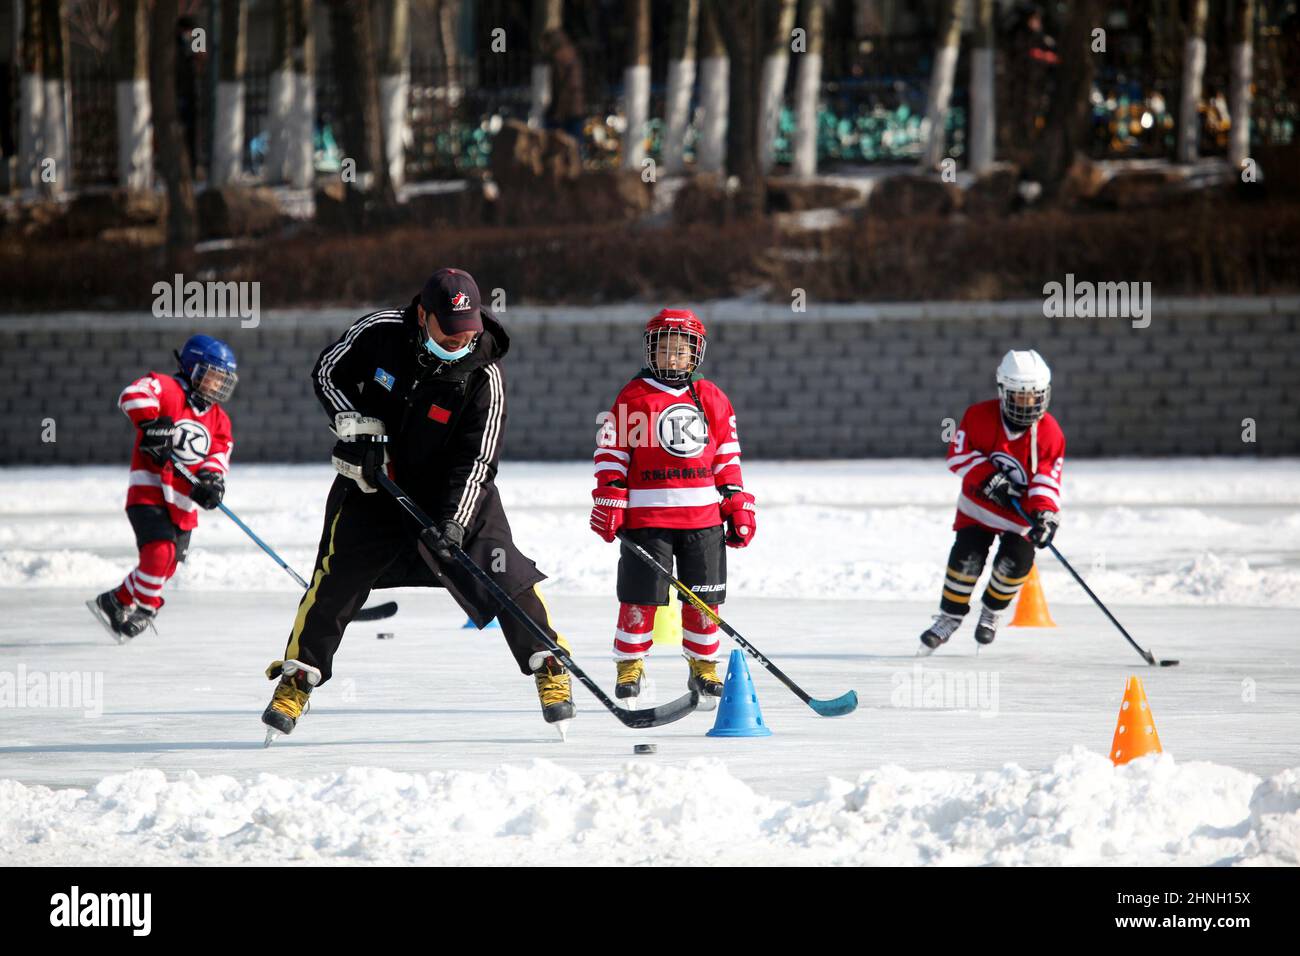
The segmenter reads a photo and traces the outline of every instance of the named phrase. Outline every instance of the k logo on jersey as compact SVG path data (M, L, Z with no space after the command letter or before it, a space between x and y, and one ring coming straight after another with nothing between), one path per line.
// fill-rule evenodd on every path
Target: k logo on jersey
M187 418L176 422L176 428L173 441L173 448L176 456L186 466L196 466L207 458L211 445L210 433L202 423Z
M990 461L1000 472L1008 477L1013 482L1019 485L1024 486L1028 484L1028 478L1022 463L1012 456L1004 452L994 452L990 457Z
M659 444L672 455L684 458L697 457L708 444L708 428L698 408L692 404L679 403L667 407L660 413L656 426L656 434Z

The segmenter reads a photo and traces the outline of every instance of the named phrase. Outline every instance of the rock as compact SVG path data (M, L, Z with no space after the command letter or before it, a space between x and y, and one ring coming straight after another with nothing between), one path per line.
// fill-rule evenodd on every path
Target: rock
M251 236L265 234L278 228L282 220L278 199L271 189L264 187L223 186L198 193L197 201L200 235L203 239Z
M879 182L869 195L866 206L866 216L888 220L910 218L918 216L945 216L960 208L962 201L962 192L955 184L943 182L937 175L906 174Z
M817 209L835 209L856 204L862 201L863 195L861 191L847 186L813 180L808 181L774 178L767 180L767 211L771 213L800 212Z
M966 190L963 202L963 211L972 218L993 218L1005 215L1013 209L1019 198L1020 169L1011 163L995 163L978 175Z

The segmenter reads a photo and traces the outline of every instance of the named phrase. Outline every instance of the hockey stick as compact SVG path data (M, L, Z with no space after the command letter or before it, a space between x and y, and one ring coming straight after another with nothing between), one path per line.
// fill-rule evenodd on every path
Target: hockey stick
M451 551L456 562L489 592L510 614L530 631L550 652L609 711L626 726L637 729L658 726L678 720L695 710L699 702L699 692L692 691L662 706L633 710L621 709L572 659L564 649L551 639L547 632L528 616L510 596L460 548L453 545ZM376 475L376 482L391 495L424 532L437 535L432 522L419 506L406 495L381 469Z
M858 703L856 692L851 690L833 699L825 700L813 698L724 620L704 601L696 595L648 552L620 531L616 536L642 560L664 578L688 601L716 624L749 654L814 711L822 716L830 717L846 715L854 711Z
M225 514L306 591L311 586L295 571L266 543L227 506L219 502L217 507ZM363 608L354 616L353 620L362 621L369 621L389 618L397 612L397 604L391 601L368 608ZM193 484L197 484L197 477L179 460L172 458L171 463L174 469Z
M1165 667L1176 666L1181 662L1176 659L1158 659L1148 650L1142 648L1137 643L1054 545L1049 542L1047 547L1120 632L1128 642L1145 660L1149 665ZM1023 509L1018 500L1011 499L1016 511L1032 525L1032 521Z

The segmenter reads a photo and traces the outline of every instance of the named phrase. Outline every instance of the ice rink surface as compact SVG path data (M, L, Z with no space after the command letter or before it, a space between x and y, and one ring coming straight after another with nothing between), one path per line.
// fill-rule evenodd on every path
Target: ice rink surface
M939 462L752 463L746 481L759 500L759 534L752 548L729 553L732 580L724 617L817 697L857 690L861 707L847 718L820 719L756 664L752 672L771 738L722 740L705 737L714 715L698 712L672 726L637 733L621 727L581 687L567 744L541 721L531 681L516 671L498 630L462 630L463 616L441 591L396 591L397 617L349 628L329 682L295 733L264 750L259 716L273 689L261 671L281 654L297 601L293 583L219 514L206 515L153 634L116 647L82 605L130 569L134 548L121 508L125 469L9 469L0 481L0 855L14 863L272 862L289 856L325 862L1300 863L1300 461L1069 462L1064 522L1057 543L1139 642L1182 666L1150 669L1046 552L1039 563L1056 629L1006 629L977 657L969 623L932 658L916 659L917 635L932 615L948 546L956 483ZM553 577L545 590L557 623L592 676L612 690L613 550L587 530L588 466L507 464L499 480L521 548ZM247 466L235 470L227 503L305 574L314 552L328 468ZM1116 770L1105 757L1127 676L1142 676L1166 755ZM658 647L649 664L655 700L683 693L686 667L671 647ZM642 741L658 744L656 755L632 755Z

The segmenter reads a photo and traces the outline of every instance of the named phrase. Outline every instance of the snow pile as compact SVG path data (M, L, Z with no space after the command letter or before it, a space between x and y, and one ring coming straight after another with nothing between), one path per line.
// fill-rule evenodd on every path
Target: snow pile
M0 852L10 864L145 864L178 863L267 864L293 860L345 863L804 864L1295 864L1300 862L1300 768L1267 779L1209 763L1178 764L1166 754L1115 769L1105 757L1079 748L1037 773L1012 765L984 773L912 772L891 765L863 773L855 783L834 780L807 802L789 803L757 795L716 760L696 760L680 767L644 761L585 778L546 761L479 772L402 773L364 767L298 781L264 773L248 781L189 773L171 781L154 769L107 777L89 791L25 786L10 780L0 781Z

